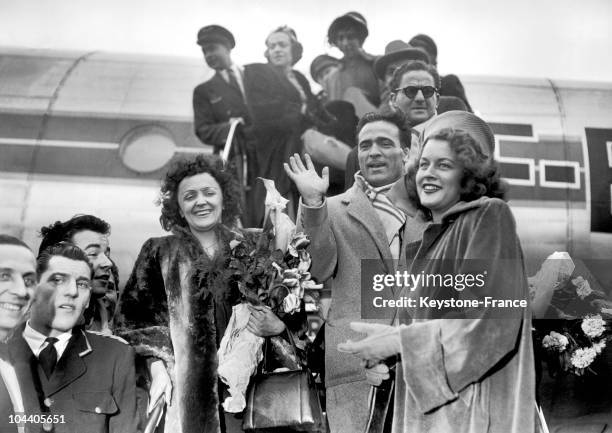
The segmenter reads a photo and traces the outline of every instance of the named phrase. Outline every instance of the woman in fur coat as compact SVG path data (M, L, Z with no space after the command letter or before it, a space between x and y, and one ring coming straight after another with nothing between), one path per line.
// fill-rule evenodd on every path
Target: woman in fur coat
M242 431L242 421L231 414L225 414L219 404L227 394L226 388L217 378L217 349L230 319L233 305L239 302L240 294L219 277L221 273L213 271L226 268L231 242L253 234L234 228L239 215L239 187L235 178L218 157L199 155L195 159L175 161L162 183L160 200L162 208L160 223L171 235L147 240L142 248L121 299L121 309L124 327L128 330L123 335L133 344L138 354L146 358L151 378L149 409L164 394L168 404L165 425L166 431L181 433L210 433ZM284 324L268 307L253 307L247 329L261 337L277 335L286 329Z

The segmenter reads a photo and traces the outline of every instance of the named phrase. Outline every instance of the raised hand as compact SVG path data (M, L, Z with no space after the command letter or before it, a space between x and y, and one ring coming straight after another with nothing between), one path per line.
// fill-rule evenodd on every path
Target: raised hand
M294 154L294 156L290 157L289 164L284 163L284 168L288 176L295 184L302 198L303 203L308 206L320 206L323 202L326 193L329 187L329 171L328 167L324 167L320 176L317 174L313 164L308 154L304 155L305 165L298 154Z

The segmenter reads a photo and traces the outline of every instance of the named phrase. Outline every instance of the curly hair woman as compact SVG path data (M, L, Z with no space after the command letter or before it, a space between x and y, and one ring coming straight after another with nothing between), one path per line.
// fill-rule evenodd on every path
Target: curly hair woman
M485 122L468 112L468 122L461 121L449 112L437 126L435 118L424 134L425 140L416 166L399 185L414 207L405 211L414 216L414 224L422 223L424 230L420 239L405 245L408 262L404 269L411 275L426 276L414 287L405 287L399 296L411 299L415 304L397 310L400 327L354 323L354 329L369 335L361 341L343 343L339 348L363 359L368 365L368 377L386 378L391 358L398 356L392 432L456 432L475 433L506 432L534 432L535 418L535 378L528 292L522 252L511 210L503 200L503 188L495 165L490 156L493 136ZM502 309L493 307L492 301L513 301L512 307ZM444 284L436 283L436 277L444 278Z
M240 214L238 185L236 180L218 157L199 155L191 160L175 160L162 182L160 203L162 207L160 221L163 228L173 234L145 241L121 299L121 311L127 331L124 335L135 347L138 354L147 358L151 377L149 396L149 407L165 394L169 404L165 430L179 433L224 432L241 431L241 420L223 412L219 404L226 392L225 386L217 379L217 348L232 315L232 306L239 302L239 293L215 275L220 275L214 270L225 269L230 252L230 242L253 234L236 228L236 221ZM261 310L257 322L248 321L255 334L263 337L277 335L285 329L285 324L269 310ZM174 390L169 380L173 376Z

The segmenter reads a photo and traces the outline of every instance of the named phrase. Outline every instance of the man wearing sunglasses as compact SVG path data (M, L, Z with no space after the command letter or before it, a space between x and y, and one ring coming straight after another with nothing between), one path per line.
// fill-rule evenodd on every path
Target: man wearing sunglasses
M419 125L436 115L436 111L439 100L440 77L435 67L427 64L421 61L415 60L407 63L399 67L394 74L390 86L392 93L390 100L391 106L403 112L406 116L411 127Z

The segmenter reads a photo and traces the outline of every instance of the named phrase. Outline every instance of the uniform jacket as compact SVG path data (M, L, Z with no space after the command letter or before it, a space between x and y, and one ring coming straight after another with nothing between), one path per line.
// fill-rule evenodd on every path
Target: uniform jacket
M400 331L402 347L401 361L398 365L393 426L393 432L525 433L534 432L535 382L530 309L511 309L501 317L485 306L469 316L462 315L455 311L452 317L439 315L437 309L424 307L402 312L405 325ZM448 274L473 273L474 263L464 259L487 259L477 265L486 268L486 294L505 299L528 299L528 290L521 247L516 232L514 218L506 203L498 199L483 197L470 203L459 202L444 215L441 223L428 225L421 240L407 245L407 255L415 258L409 270L412 274ZM461 296L452 288L438 289L419 287L413 292L406 291L402 294L417 299L422 295L444 300L450 291L456 299ZM435 260L444 258L450 262Z
M240 90L228 84L217 71L211 79L195 87L193 94L194 127L196 134L203 143L211 145L218 149L223 149L229 130L229 119L233 117L242 117L248 125L249 117L244 98Z
M327 199L321 208L300 207L298 224L311 239L310 249L312 260L311 274L320 282L331 279L331 304L325 329L325 354L326 386L332 386L366 379L364 370L360 365L360 360L350 354L339 352L336 345L349 339L358 340L364 337L350 330L349 325L351 321L361 321L361 273L362 259L375 259L376 273L393 273L392 257L384 227L370 201L358 185L353 185L349 190L342 194ZM417 239L423 228L408 218L403 235L403 239ZM391 323L392 318L381 323Z
M22 335L25 325L22 325L8 343L10 357L15 367L22 389L26 389L34 384L38 398L35 404L31 398L24 399L26 414L64 415L65 423L54 424L54 433L133 433L137 431L139 421L136 408L136 395L134 357L134 351L126 342L111 336L104 336L77 328L73 328L73 335L59 360L51 377L47 379L30 348Z

